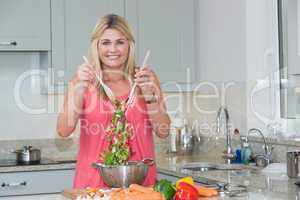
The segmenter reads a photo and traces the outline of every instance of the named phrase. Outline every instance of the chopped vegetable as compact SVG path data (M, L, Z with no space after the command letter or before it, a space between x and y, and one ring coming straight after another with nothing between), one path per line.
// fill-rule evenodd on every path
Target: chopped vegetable
M84 190L86 191L86 195L89 197L94 198L97 196L99 197L103 197L104 195L105 194L100 191L100 188L94 188L88 187Z
M116 108L115 112L113 114L112 118L111 123L106 132L107 133L106 138L110 145L109 144L109 149L107 149L103 152L101 152L100 156L100 160L102 160L104 164L109 165L120 165L124 164L128 161L131 154L130 147L130 138L132 131L132 129L128 123L126 118L125 115L125 103L122 103L116 100L114 104Z
M163 179L161 180L154 185L154 190L162 194L165 198L165 200L171 200L174 196L176 192L176 190L173 185L172 182L169 181L165 179Z

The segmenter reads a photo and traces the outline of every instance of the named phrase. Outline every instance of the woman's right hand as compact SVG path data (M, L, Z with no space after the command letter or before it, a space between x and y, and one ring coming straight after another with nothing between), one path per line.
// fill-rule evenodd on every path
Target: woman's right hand
M75 77L76 83L79 83L81 87L87 88L90 84L95 82L95 71L92 65L87 63L82 63L84 64L79 65L77 70L76 73Z

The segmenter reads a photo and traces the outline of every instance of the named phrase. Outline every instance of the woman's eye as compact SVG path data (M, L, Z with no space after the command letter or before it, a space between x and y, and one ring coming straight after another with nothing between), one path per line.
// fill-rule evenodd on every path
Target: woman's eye
M103 44L101 45L109 45L111 43L107 41L105 41L101 43Z
M117 41L117 44L122 45L126 42L123 41Z

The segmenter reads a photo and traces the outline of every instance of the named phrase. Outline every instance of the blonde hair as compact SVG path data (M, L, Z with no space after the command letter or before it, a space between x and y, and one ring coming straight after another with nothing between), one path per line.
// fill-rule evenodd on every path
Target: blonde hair
M131 30L127 22L123 17L113 14L109 14L104 16L98 21L92 33L91 39L91 43L89 49L89 56L88 56L90 61L94 66L96 71L101 75L102 73L103 68L102 68L99 56L98 48L98 44L101 37L105 30L109 29L113 29L117 30L123 34L126 38L128 40L129 46L128 58L127 59L124 71L127 76L132 80L134 75L135 63L135 41Z

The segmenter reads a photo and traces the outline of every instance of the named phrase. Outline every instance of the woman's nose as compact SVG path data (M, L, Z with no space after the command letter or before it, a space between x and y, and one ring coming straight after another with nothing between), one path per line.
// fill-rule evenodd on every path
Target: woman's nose
M115 43L112 43L110 46L109 50L111 51L109 52L115 52L117 48Z

